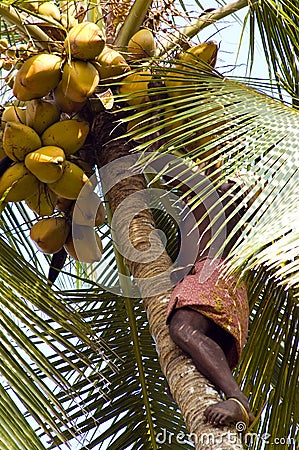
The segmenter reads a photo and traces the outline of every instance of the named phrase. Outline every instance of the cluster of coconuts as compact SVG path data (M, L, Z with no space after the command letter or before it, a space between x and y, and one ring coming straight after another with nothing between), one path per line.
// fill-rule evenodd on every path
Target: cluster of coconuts
M89 60L92 59L103 50L105 43L98 26L91 22L83 22L70 29L65 40L64 44L66 52L66 58L53 53L41 53L31 56L23 62L16 74L13 85L13 92L16 98L21 101L27 101L38 98L42 98L48 95L52 92L55 103L60 110L67 113L74 113L80 111L86 103L87 99L93 94L99 82L99 74L96 68Z
M73 162L72 157L83 145L89 132L89 123L62 114L62 112L72 114L82 109L88 98L94 91L99 81L98 70L87 60L101 53L105 44L97 25L89 22L80 24L67 18L68 25L74 24L74 32L68 31L64 44L66 57L51 53L40 53L29 56L21 63L17 61L19 67L14 79L12 88L15 96L26 107L10 106L5 108L1 118L2 137L1 156L9 158L12 162L0 178L0 195L2 203L24 201L40 218L30 229L30 235L40 251L51 254L57 253L64 246L70 256L83 262L94 262L101 258L103 250L100 237L96 234L96 246L86 248L85 252L77 256L75 239L84 239L95 231L92 227L102 225L105 220L105 210L97 195L93 191L93 187L83 169ZM87 187L88 197L86 203L90 209L83 208L80 214L76 213L76 236L72 235L71 227L74 206L83 186ZM51 15L54 20L58 20L57 6L50 2L45 2L38 7L38 14ZM96 207L96 211L91 210L91 206Z
M63 54L47 53L40 53L32 55L22 63L14 78L12 89L16 98L21 101L27 101L32 99L46 97L51 91L54 101L61 111L70 114L79 112L85 105L87 101L94 93L101 80L125 74L131 70L130 62L139 61L154 55L155 49L154 37L150 30L143 29L134 34L130 40L123 54L106 45L105 38L101 30L96 23L85 21L78 24L76 19L69 21L66 36L63 42ZM124 84L120 86L121 93L132 92L136 91L136 84L147 72L140 74L130 74L123 80ZM58 20L59 9L54 3L46 2L39 6L39 13L45 15L46 8L52 11L52 19ZM143 88L140 84L139 90Z
M58 7L52 2L25 2L26 9L32 8L35 12L54 21L60 21L65 27L66 33L61 54L45 52L22 56L14 61L17 69L12 86L13 94L24 107L13 105L5 107L1 120L2 134L0 152L2 157L9 157L12 162L0 178L0 195L2 203L24 201L40 218L31 228L30 235L41 252L53 254L57 252L64 246L73 258L78 259L74 238L86 239L93 227L101 225L105 220L105 210L97 195L93 191L93 185L88 190L87 209L78 212L72 217L76 200L83 186L87 186L90 182L83 170L70 159L83 145L89 131L89 124L73 117L78 113L93 94L101 79L105 79L118 75L122 75L131 70L127 60L133 61L153 55L155 49L153 34L147 30L141 30L132 37L127 48L127 59L122 54L106 45L104 37L100 29L95 23L86 21L80 23L70 12L69 7L72 2L64 2L68 5L67 16L63 15ZM80 251L79 260L85 262L92 262L101 259L102 247L100 237L96 236L97 246L82 256ZM71 221L76 221L76 237L71 234Z
M83 147L89 131L89 123L74 118L60 120L60 111L55 103L42 99L31 99L24 108L11 106L5 108L1 120L1 156L9 158L12 162L0 178L0 197L2 203L25 201L28 207L39 216L39 220L31 228L30 235L40 251L52 254L58 252L64 245L70 256L83 262L92 262L100 259L102 252L100 237L97 238L98 248L86 249L86 255L81 253L79 259L76 253L74 239L71 232L72 214L75 202L83 187L87 188L89 210L83 208L81 215L75 214L78 225L82 227L81 233L83 237L89 234L92 227L102 225L105 220L105 210L97 195L93 191L93 186L82 168L70 160L73 154ZM98 200L96 213L90 209L95 196Z
M64 245L72 257L76 258L70 227L70 219L75 202L83 186L89 183L89 179L82 169L69 158L82 147L89 132L89 125L85 122L71 117L80 111L94 93L100 81L121 75L119 91L130 105L141 105L149 100L144 93L152 77L151 72L146 68L142 71L127 74L136 63L154 56L156 48L153 34L150 30L142 29L135 33L122 53L106 45L105 38L97 24L88 21L78 22L74 12L70 13L70 5L76 2L64 2L68 7L65 14L53 2L26 2L26 9L30 7L40 15L61 23L65 28L65 37L62 43L63 50L60 54L43 52L27 55L22 54L14 66L19 67L13 80L12 89L15 97L27 107L12 106L5 108L2 118L3 134L2 140L3 156L8 156L13 162L0 179L0 194L2 203L26 200L26 204L42 218L31 228L31 236L40 250L46 253L57 253ZM194 62L199 58L209 63L215 59L215 44L202 44L188 50L182 57L184 62ZM83 216L77 225L85 227L97 226L105 221L105 211L101 202L97 207L96 220L92 211L87 212L88 221ZM164 80L170 96L175 95L177 84L185 82L177 79L173 82ZM88 255L86 263L95 260L93 255ZM90 196L95 196L91 185ZM91 215L96 223L90 224ZM100 238L98 245L101 251Z

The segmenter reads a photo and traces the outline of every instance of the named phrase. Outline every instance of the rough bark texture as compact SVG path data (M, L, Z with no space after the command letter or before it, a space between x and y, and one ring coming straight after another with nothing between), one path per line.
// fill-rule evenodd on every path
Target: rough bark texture
M181 411L190 434L187 438L194 441L197 450L223 450L228 449L233 450L242 449L241 440L235 429L223 428L217 428L205 423L203 413L207 406L220 400L219 395L204 377L200 375L190 359L186 357L170 338L165 319L167 305L171 291L152 296L153 277L166 273L172 263L167 253L160 251L161 247L156 240L150 242L150 235L155 229L155 224L148 206L146 195L139 195L138 200L138 213L132 220L130 224L130 235L131 245L124 249L126 255L125 262L140 289L149 323L151 335L155 341L161 367L169 384L173 396ZM124 130L112 123L112 115L105 113L100 113L94 123L94 145L98 165L102 167L130 153L130 145L122 139L115 141L110 140L121 135ZM146 183L142 174L138 173L124 179L111 187L107 194L112 214L118 209L122 202L126 200L126 213L123 218L117 221L117 227L114 231L117 241L122 243L126 243L128 220L130 216L130 208L136 212L136 197L132 202L128 201L128 197L140 191L146 190ZM143 252L149 250L156 252L152 245L157 245L160 255L153 263L142 263L130 258L130 250L132 253L132 244L135 249ZM113 175L109 170L105 177L109 188L109 174L113 177L120 175L124 168L122 163L113 165ZM177 443L174 436L171 443ZM143 279L148 279L150 283L145 283ZM173 430L167 430L170 434Z

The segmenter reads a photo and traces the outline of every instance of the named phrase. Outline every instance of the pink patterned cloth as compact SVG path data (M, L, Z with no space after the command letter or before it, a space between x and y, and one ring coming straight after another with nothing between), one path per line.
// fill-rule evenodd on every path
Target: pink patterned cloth
M210 319L216 324L221 327L232 335L234 339L234 345L227 351L226 356L231 368L235 368L239 361L243 347L246 341L248 333L248 325L249 311L248 302L245 284L241 283L237 285L237 281L232 276L228 277L223 275L223 260L216 260L206 259L195 262L193 274L189 274L174 288L168 305L167 314L167 321L174 309L184 307L189 307L199 312Z

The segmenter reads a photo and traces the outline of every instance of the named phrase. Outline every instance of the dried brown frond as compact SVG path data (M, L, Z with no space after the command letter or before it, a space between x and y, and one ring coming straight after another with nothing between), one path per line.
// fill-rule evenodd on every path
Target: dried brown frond
M179 33L180 29L189 24L194 17L191 17L190 12L187 13L180 8L180 4L175 0L153 0L151 6L148 11L142 26L151 30L157 39L172 40L174 32ZM102 3L102 7L106 28L106 33L108 37L108 41L112 44L117 31L128 15L134 3L134 0L109 0L106 2ZM182 36L182 41L186 41L186 37ZM198 17L198 12L193 14Z
M188 11L188 13L180 8L180 3L175 0L154 0L144 22L144 26L152 30L157 40L173 42L173 36L175 35L180 37L181 44L189 46L189 40L180 30L191 23L194 18L192 16L192 12ZM198 17L198 12L193 14Z

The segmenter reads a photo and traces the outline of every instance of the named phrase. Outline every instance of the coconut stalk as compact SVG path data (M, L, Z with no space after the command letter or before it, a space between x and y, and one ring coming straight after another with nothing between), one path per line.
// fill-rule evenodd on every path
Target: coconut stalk
M215 10L201 14L199 18L190 25L183 28L174 32L171 38L171 40L167 39L163 39L159 41L159 47L157 50L156 55L157 57L161 55L166 54L170 51L175 47L179 45L181 47L185 41L187 37L191 39L195 36L202 30L208 26L215 23L221 19L236 12L237 11L249 5L249 0L236 0L224 6L215 9ZM250 3L256 2L254 0Z
M152 0L136 0L132 6L129 13L121 27L116 37L114 44L118 47L125 47L128 43L130 38L138 31L144 20L152 2Z
M149 206L146 193L146 182L142 173L134 172L117 182L109 184L109 178L115 180L121 178L125 170L123 157L130 155L130 145L125 139L120 137L125 131L122 127L113 122L113 115L103 112L96 117L93 128L94 132L94 148L98 165L103 176L102 180L103 190L108 185L108 190L106 194L112 216L121 205L125 201L125 213L113 225L113 232L116 242L122 243L122 252L124 261L139 288L148 319L150 332L155 342L161 368L168 382L173 397L181 411L190 434L187 438L193 441L197 450L217 450L221 444L221 450L242 450L241 440L235 429L226 427L217 428L205 422L203 413L209 405L222 400L212 385L198 372L191 359L185 356L181 350L171 340L166 322L166 311L171 292L165 278L165 292L161 291L161 285L163 281L163 274L168 272L172 262L165 250L161 252L161 240L149 238L155 230L155 224ZM160 255L151 263L137 261L133 254L136 250L140 252L151 251ZM160 280L159 293L154 293L156 284L155 277ZM128 217L132 217L129 227L129 241L127 232L128 226ZM109 168L105 174L105 167ZM170 434L173 430L167 430Z

